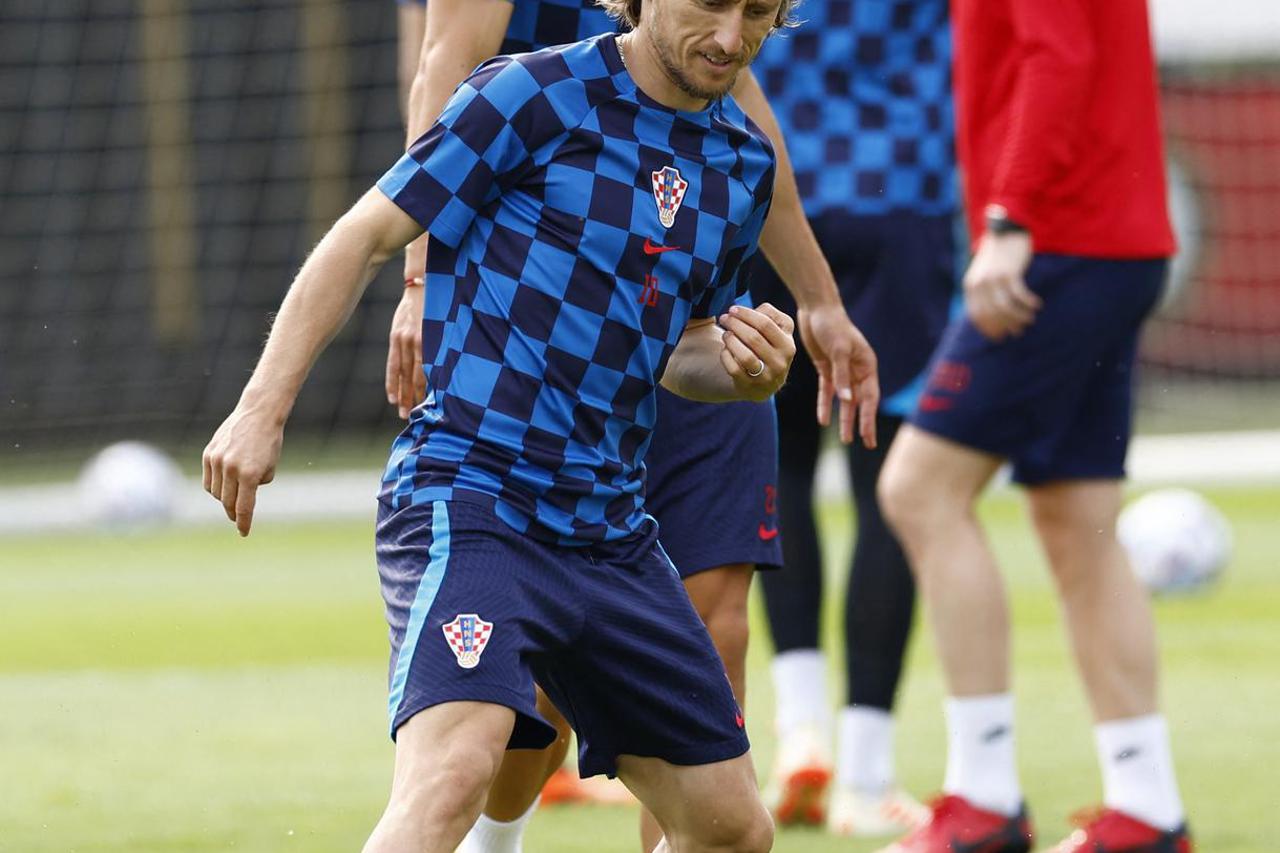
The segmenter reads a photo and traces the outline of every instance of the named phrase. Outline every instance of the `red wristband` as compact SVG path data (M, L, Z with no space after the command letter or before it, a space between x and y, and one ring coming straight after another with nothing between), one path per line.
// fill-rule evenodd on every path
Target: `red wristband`
M404 280L404 285L406 288L413 287L420 287L424 286L424 279L421 277L406 277Z

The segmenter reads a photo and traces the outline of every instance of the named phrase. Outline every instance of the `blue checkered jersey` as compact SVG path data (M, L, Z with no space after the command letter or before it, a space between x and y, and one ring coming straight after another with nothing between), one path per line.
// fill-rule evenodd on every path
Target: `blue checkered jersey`
M673 111L644 96L625 71L612 34L565 46L488 61L458 88L436 124L379 182L380 189L430 233L422 342L429 394L393 447L381 497L397 506L447 499L485 501L512 527L548 542L576 545L625 537L643 523L643 459L655 420L657 379L690 318L717 316L746 288L744 264L755 251L772 192L775 156L767 138L728 97L697 113Z
M954 124L950 82L951 43L947 0L806 0L797 10L803 22L799 28L779 32L766 41L752 66L780 122L807 214L813 216L832 209L868 216L903 210L929 215L954 213L957 202L953 145Z

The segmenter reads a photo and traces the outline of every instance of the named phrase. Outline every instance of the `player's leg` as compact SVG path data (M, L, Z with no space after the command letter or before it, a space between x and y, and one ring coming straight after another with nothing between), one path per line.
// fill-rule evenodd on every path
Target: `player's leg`
M477 702L447 702L427 708L405 721L397 731L394 778L388 805L362 850L366 853L448 853L455 849L479 813L514 726L515 713L509 707Z
M1009 622L1003 584L993 555L974 511L977 498L999 466L1001 459L907 425L897 436L880 480L881 505L909 557L933 631L947 686L946 715L948 746L943 800L936 802L927 823L889 850L934 853L949 849L947 839L989 845L981 848L1004 853L1022 853L1029 849L1030 839L1016 767L1013 732L1013 703L1009 685Z
M1129 568L1123 549L1115 537L1115 524L1122 501L1120 481L1099 480L1049 483L1027 490L1034 523L1046 552L1063 606L1071 641L1095 718L1104 720L1152 714L1156 706L1156 657L1154 625L1146 593Z
M748 598L755 567L749 563L723 566L688 576L684 580L691 602L706 627L719 654L739 705L745 708L746 670L746 659L749 635Z
M663 546L684 580L689 598L710 635L740 706L745 688L749 587L756 568L774 569L782 563L776 497L777 435L772 403L697 404L660 391L657 423L647 463L649 478L648 509L658 522ZM651 815L643 814L640 834L647 850L651 848L661 834Z
M1094 360L1075 421L1050 453L1033 465L1016 466L1014 477L1027 484L1032 518L1043 543L1063 606L1073 649L1095 720L1095 741L1103 773L1105 812L1083 831L1082 846L1110 850L1178 849L1186 844L1185 817L1177 785L1166 724L1157 709L1157 657L1154 625L1147 595L1131 571L1114 531L1121 504L1125 453L1131 426L1132 378L1138 328L1160 289L1164 264L1148 262L1098 262L1094 274L1098 288L1108 288L1117 327L1109 331L1120 340Z
M593 562L575 577L578 594L589 615L580 636L565 654L547 662L537 679L570 719L579 738L579 770L585 777L601 773L626 777L625 767L640 775L631 787L644 806L652 807L663 831L673 831L673 842L688 849L714 849L713 842L729 849L754 849L762 832L758 812L763 812L749 759L743 760L749 749L744 720L722 662L671 561L658 543L654 526L643 535L592 548ZM707 808L673 815L668 801L643 782L673 766L685 770L710 767L701 776L678 774L686 799L693 798L697 777L723 787L699 793Z
M771 666L774 694L776 746L765 797L779 823L821 823L825 816L825 793L831 777L831 703L827 689L827 661L819 645L819 624L824 593L823 562L813 502L813 483L823 434L813 415L813 404L816 394L816 375L804 350L798 350L788 385L775 397L778 413L778 510L785 570L761 575L764 601L775 651Z
M539 714L556 729L557 739L544 750L510 750L506 752L489 789L482 812L476 819L458 849L459 853L520 853L525 828L543 797L548 780L562 768L570 741L571 730L568 723L540 689L536 706Z
M621 755L617 761L618 775L655 816L664 834L666 849L678 853L699 853L715 851L746 853L771 850L773 841L773 822L758 794L754 767L749 753L728 760L693 766L678 766L658 758Z
M1062 603L1074 654L1093 711L1098 757L1103 773L1105 807L1120 814L1103 815L1113 822L1136 821L1124 834L1148 840L1152 846L1134 849L1177 849L1174 845L1185 833L1185 815L1177 784L1167 727L1156 706L1157 659L1155 631L1147 594L1133 574L1113 529L1123 499L1119 481L1080 481L1048 484L1028 490L1034 522L1045 548ZM1085 830L1098 840L1121 834L1120 828L1095 824Z
M448 841L438 849L453 850L476 819L502 758L502 749L540 752L556 740L556 731L539 716L529 659L553 644L568 642L568 632L578 620L568 586L554 576L546 582L547 567L560 559L497 520L489 508L463 502L439 501L396 508L380 504L377 532L378 569L392 643L389 692L390 731L397 742L397 769L389 806L370 842L370 850L418 849L401 845L423 837Z
M755 567L749 563L714 568L688 576L683 580L691 602L709 633L721 660L739 706L745 708L746 660L749 634L748 595ZM643 850L652 850L662 835L662 830L651 812L644 810L641 820L641 838Z
M1008 688L1008 620L1004 590L996 563L974 510L977 499L1002 460L908 425L903 427L889 455L879 484L880 503L907 553L926 601L946 679L953 695L966 696L1002 692Z
M871 449L859 447L849 454L849 472L857 515L856 541L846 594L844 626L847 703L838 713L836 781L828 816L829 830L844 835L878 835L899 833L916 825L928 814L920 804L897 788L894 766L893 709L914 610L915 584L903 550L882 516L875 490L888 451L902 422L902 418L883 414L877 418L878 447Z
M901 428L890 450L878 484L881 507L910 560L946 677L948 746L943 800L937 801L927 823L904 839L898 850L941 852L950 837L1003 853L1026 850L1029 844L1014 754L1013 702L1009 687L1009 624L1002 579L975 512L975 502L1004 457L1029 441L1025 427L1032 419L1019 416L1029 387L1019 371L1039 367L1014 346L992 344L961 317L949 327L930 370L928 383L912 423Z

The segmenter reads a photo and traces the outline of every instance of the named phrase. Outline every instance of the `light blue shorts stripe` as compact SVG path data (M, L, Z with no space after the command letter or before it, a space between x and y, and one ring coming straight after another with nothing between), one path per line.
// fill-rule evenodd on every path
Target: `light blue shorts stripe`
M409 671L424 624L444 578L449 556L450 533L447 505L444 501L435 501L432 506L432 536L428 551L429 561L418 586L414 601L411 607L405 635L398 651L390 689L388 704L390 726L394 727L397 712L402 701Z

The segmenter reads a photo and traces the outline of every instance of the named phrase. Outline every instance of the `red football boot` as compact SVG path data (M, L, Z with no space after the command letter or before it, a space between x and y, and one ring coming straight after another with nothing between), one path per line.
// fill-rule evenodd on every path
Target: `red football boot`
M944 795L932 801L930 817L923 825L879 853L1028 853L1032 843L1032 834L1025 806L1017 816L1010 817L975 807L962 797L951 795Z
M540 804L544 807L556 805L585 802L588 798L581 781L576 774L564 767L558 767L546 781L542 790Z
M1047 853L1192 853L1193 846L1185 824L1172 831L1161 830L1115 809L1099 808L1079 813L1071 819L1079 827L1067 839L1050 849Z

